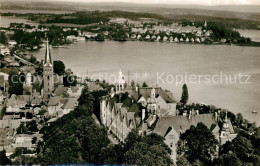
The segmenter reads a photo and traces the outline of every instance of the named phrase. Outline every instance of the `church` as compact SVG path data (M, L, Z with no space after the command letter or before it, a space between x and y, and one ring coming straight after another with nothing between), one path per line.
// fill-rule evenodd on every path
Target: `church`
M50 97L54 89L54 76L53 61L52 61L50 52L48 39L47 38L46 48L45 59L43 63L43 98L46 100L48 100Z

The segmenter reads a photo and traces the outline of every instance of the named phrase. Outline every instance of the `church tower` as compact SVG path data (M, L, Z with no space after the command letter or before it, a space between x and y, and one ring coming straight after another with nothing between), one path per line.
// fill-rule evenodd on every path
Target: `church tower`
M156 92L154 87L153 89L152 87L150 96L147 100L148 105L147 103L147 109L149 113L156 114L157 109L157 105Z
M49 98L51 94L54 89L53 74L53 63L52 61L50 52L49 47L48 39L47 38L46 48L45 61L44 59L43 66L43 95L44 99L48 99Z
M118 79L117 81L118 81L116 84L116 90L119 94L122 90L123 91L125 84L125 82L123 74L120 68Z

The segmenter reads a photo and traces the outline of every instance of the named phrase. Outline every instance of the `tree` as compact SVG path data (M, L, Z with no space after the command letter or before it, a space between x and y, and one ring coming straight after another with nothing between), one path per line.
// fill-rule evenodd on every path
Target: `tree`
M0 32L0 43L5 44L3 45L7 45L7 37L6 37L4 32Z
M95 38L96 41L104 41L105 37L103 33L98 33L96 37Z
M131 82L131 87L134 88L135 88L135 83L133 79Z
M2 151L0 151L0 165L11 165L12 164L11 160L6 157L6 151L4 150Z
M24 134L28 133L28 128L23 124L25 123L21 123L19 127L17 129L17 134Z
M199 122L195 128L195 126L191 126L189 130L187 130L182 136L181 134L181 139L186 141L186 145L187 149L185 152L185 155L191 164L197 160L201 160L200 161L207 165L210 165L212 157L215 153L218 142L212 132L204 124L200 122L200 124Z
M38 131L37 124L35 120L30 121L32 122L28 122L27 127L29 131L33 132L37 132Z
M182 96L180 102L184 104L185 105L187 103L189 98L187 85L185 83L182 88Z
M32 140L32 144L35 144L37 140L37 137L33 137Z
M147 83L145 82L143 82L142 87L148 87Z
M44 144L40 143L37 148L39 161L37 162L42 164L46 164L53 163L51 164L68 163L87 163L100 164L101 158L100 154L103 148L107 147L109 143L109 140L104 129L97 125L91 115L90 110L86 110L90 107L86 105L88 105L91 101L87 102L85 107L80 106L74 110L58 119L49 126L46 126L43 130L43 138Z
M22 95L23 93L23 85L19 78L19 76L16 72L12 71L9 73L9 77L8 79L9 83L9 87L8 91L10 95L14 94L18 95Z
M185 157L181 156L182 157L177 157L176 165L179 166L188 166L191 164L189 162Z
M125 163L131 165L148 165L152 166L165 165L171 165L172 163L172 162L167 151L161 146L159 145L150 145L145 142L141 141L142 142L137 142L125 153L124 158Z
M60 76L64 74L65 72L65 66L63 62L61 61L54 61L53 63L54 69L54 73L58 74Z
M232 154L226 154L219 156L221 157L213 162L216 164L221 165L234 166L232 165L237 166L242 166L242 163L236 155L231 153Z
M222 146L221 153L222 154L229 154L231 152L235 154L241 161L245 162L249 162L250 160L250 155L253 151L253 147L251 141L247 139L247 138L243 136L239 133L232 141L233 142L228 142Z
M91 114L93 112L94 104L94 100L95 100L92 94L88 91L88 87L86 86L82 91L82 93L79 98L78 100L79 106L84 107L86 107L87 110L90 111Z

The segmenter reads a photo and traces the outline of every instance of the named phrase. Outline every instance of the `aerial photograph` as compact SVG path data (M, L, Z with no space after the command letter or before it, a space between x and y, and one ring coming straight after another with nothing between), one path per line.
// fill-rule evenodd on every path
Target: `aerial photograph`
M260 0L255 0L0 0L0 165L36 165L133 166L260 166Z

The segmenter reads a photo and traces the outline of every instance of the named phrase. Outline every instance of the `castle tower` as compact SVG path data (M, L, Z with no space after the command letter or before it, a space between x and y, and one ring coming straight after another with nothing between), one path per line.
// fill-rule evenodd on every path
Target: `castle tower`
M53 74L53 63L52 61L50 52L49 47L48 39L47 38L46 50L45 59L43 63L43 95L44 99L48 99L49 98L51 94L54 89Z

